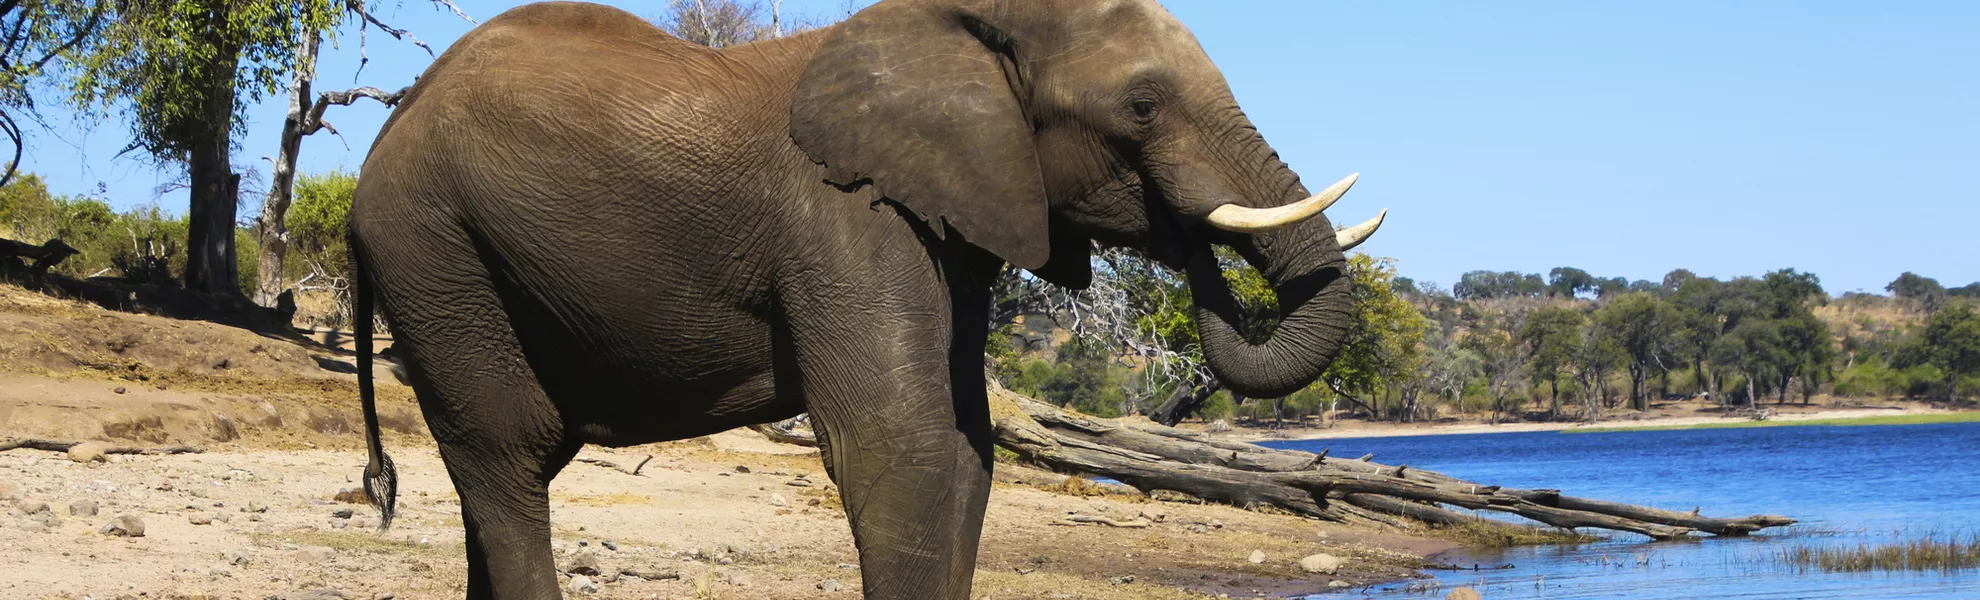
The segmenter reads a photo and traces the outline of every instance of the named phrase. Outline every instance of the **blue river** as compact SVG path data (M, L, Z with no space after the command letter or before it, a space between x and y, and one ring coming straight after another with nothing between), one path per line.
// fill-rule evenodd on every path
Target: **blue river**
M1778 556L1797 547L1850 547L1924 535L1969 537L1980 533L1980 423L1935 425L1722 429L1581 434L1523 433L1286 441L1267 445L1314 451L1330 447L1332 456L1356 457L1373 452L1378 462L1434 471L1473 481L1522 488L1554 488L1574 496L1627 502L1683 511L1699 507L1710 516L1778 514L1800 519L1800 526L1744 538L1714 538L1660 543L1622 533L1601 542L1565 547L1533 547L1496 551L1457 551L1436 558L1458 565L1514 565L1504 570L1432 572L1436 579L1324 596L1328 598L1442 598L1451 588L1469 586L1491 599L1829 599L1834 598L1980 600L1980 571L1833 573L1787 566Z

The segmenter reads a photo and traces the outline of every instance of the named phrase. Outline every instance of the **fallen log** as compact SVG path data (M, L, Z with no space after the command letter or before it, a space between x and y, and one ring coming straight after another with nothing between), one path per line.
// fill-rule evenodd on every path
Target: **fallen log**
M1151 494L1162 489L1246 507L1268 505L1318 519L1349 520L1365 509L1441 524L1475 518L1445 507L1503 512L1562 528L1595 528L1636 533L1660 540L1679 538L1698 530L1719 535L1743 535L1759 529L1794 524L1793 518L1764 515L1733 519L1721 519L1638 506L1568 497L1551 490L1513 490L1465 481L1431 471L1374 463L1371 456L1356 460L1329 460L1322 454L1270 449L1254 445L1211 440L1164 427L1123 424L1078 416L1005 390L992 382L990 393L998 444L1028 460L1053 468L1111 478Z
M56 440L33 438L0 441L0 452L23 448L53 452L68 452L72 447L85 443L81 441ZM197 453L202 453L203 449L191 446L177 445L173 446L150 447L108 446L103 449L104 454L135 455L167 455Z

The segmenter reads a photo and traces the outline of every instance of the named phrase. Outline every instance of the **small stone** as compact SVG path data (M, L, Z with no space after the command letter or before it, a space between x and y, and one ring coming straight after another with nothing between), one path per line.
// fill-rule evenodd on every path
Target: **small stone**
M215 577L232 577L232 569L225 565L214 565L209 570L209 575Z
M1332 575L1338 572L1343 563L1342 559L1323 553L1308 556L1301 559L1299 563L1302 569L1308 573Z
M66 454L72 462L83 463L102 462L106 460L107 445L94 441L84 442L71 447Z
M592 551L582 551L574 556L570 564L564 568L564 572L573 574L589 576L596 576L601 574L598 558Z
M1136 579L1132 574L1114 578L1111 581L1116 584L1126 584L1133 583Z
M249 513L264 513L269 509L266 505L258 501L250 501L242 510Z
M614 552L618 551L618 546L614 541L610 540L604 540L601 545L606 549Z
M1261 550L1254 550L1249 556L1248 561L1254 564L1261 564L1265 562L1267 557L1266 553Z
M68 507L69 514L73 516L95 516L99 511L99 505L97 501L92 499L79 499L70 503Z
M253 556L249 551L242 549L237 549L229 552L227 556L228 564L237 566L246 565L252 562Z
M1474 589L1469 587L1462 587L1453 590L1445 596L1445 600L1482 600L1482 595Z
M145 533L145 526L142 520L135 515L123 514L114 518L99 529L98 533L120 537L143 537Z
M752 472L748 467L739 465L734 468L735 473L747 474Z
M24 514L31 515L50 512L50 507L48 503L44 501L32 500L22 500L16 505Z
M787 486L794 487L808 488L816 485L808 480L800 478L801 479L794 479L786 483Z
M779 507L783 507L788 506L788 500L779 494L772 494L770 497L769 502L772 506Z
M212 523L213 519L211 515L206 513L196 513L188 516L189 523L193 525L207 525Z
M334 520L328 524L333 529L341 530L349 527L350 523L348 520Z
M349 508L341 508L336 510L331 514L338 519L348 519L352 518L354 514L354 510Z
M388 592L380 592L372 596L372 600L395 600L396 596L395 594Z
M834 593L840 591L840 583L835 579L827 579L818 584L817 588L827 593Z
M576 575L571 577L567 584L567 588L571 593L589 594L598 593L598 588L595 583L588 577L584 575Z
M720 565L730 565L734 564L735 560L729 556L725 555L717 558L716 563Z
M1329 582L1328 587L1334 589L1345 589L1353 586L1353 584L1347 581L1341 580L1334 580Z
M117 394L126 394L128 390L123 386L118 386L114 388L113 392Z

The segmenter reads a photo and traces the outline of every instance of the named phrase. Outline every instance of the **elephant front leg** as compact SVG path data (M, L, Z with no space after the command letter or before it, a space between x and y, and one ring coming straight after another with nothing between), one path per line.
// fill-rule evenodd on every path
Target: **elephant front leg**
M862 371L887 374L858 384L807 386L807 396L832 480L838 485L860 555L865 598L896 600L969 599L983 519L991 483L991 452L987 419L971 418L973 411L965 407L959 420L956 399L949 392L945 363L940 369L908 367ZM833 380L808 369L807 380ZM916 378L915 371L931 371Z

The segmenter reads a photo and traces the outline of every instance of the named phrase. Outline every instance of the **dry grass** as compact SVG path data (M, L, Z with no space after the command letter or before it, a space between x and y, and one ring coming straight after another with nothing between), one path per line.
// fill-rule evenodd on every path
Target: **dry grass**
M1828 547L1805 545L1779 551L1775 557L1778 562L1798 570L1818 569L1825 572L1865 572L1928 571L1947 572L1980 569L1980 534L1956 534L1944 535L1928 533L1919 536L1883 544L1859 544L1853 547Z
M655 503L656 499L651 496L621 492L604 494L552 494L553 500L567 504L597 507L607 507L627 505L642 505Z

